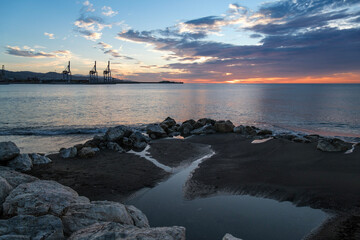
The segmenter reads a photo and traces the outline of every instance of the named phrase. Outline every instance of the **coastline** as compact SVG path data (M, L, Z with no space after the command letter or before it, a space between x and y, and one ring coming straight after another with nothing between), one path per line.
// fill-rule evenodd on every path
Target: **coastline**
M309 235L308 239L344 239L351 239L360 233L359 220L360 184L360 162L356 161L360 156L359 146L351 154L345 154L343 149L336 152L328 152L318 150L320 141L327 141L336 145L332 140L315 135L302 136L288 135L277 135L268 130L247 126L235 126L229 121L217 121L209 119L189 120L179 125L170 117L159 124L151 124L147 126L147 134L151 139L146 140L150 146L148 154L162 164L174 169L188 165L196 159L206 154L210 145L216 155L200 163L185 186L185 196L190 199L210 196L223 193L252 195L284 201L289 201L298 206L308 206L330 212L335 216ZM108 131L104 137L96 137L81 146L98 147L102 150L87 158L76 156L64 159L58 153L47 156L53 161L51 164L35 166L29 173L41 179L54 180L72 188L92 200L104 200L123 201L142 189L152 187L167 179L172 174L157 167L144 158L131 153L121 153L106 148L102 141L112 135ZM265 142L256 144L250 143L256 139L266 139L270 137L275 138ZM185 137L185 139L167 139L178 135ZM124 148L124 135L118 142ZM345 147L349 150L349 144L340 142Z

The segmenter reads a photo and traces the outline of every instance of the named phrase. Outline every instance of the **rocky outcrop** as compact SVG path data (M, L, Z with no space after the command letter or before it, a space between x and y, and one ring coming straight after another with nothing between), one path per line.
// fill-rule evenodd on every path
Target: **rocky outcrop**
M229 120L223 121L225 120L219 120L221 121L217 121L214 126L215 126L215 128L216 132L223 133L228 133L233 132L234 127L235 127L231 121Z
M151 137L149 138L156 139L166 137L167 137L167 134L163 128L158 124L151 124L147 126L146 129L147 134Z
M123 225L119 223L109 222L103 223L97 223L73 233L68 240L95 240L106 239L107 237L111 237L111 239L122 239L151 240L157 240L161 239L168 240L185 240L185 228L176 226L172 227L145 228L140 228L133 226L127 225Z
M352 148L352 144L350 143L348 143L336 138L330 139L332 138L328 138L324 139L321 139L318 141L317 148L318 149L322 151L329 152L339 152L346 151Z
M176 125L176 121L172 118L171 117L167 117L163 122L162 121L160 125L162 126L166 126L169 130L170 129Z
M223 240L242 240L242 239L234 237L234 236L228 233L226 234L225 235L222 239Z
M120 140L122 138L128 134L130 130L128 127L124 126L120 125L122 126L113 127L109 128L106 133L105 135L105 139L108 141L112 142Z
M140 211L140 210L135 207L131 205L127 205L125 206L127 211L131 217L134 223L133 225L137 226L138 227L150 227L149 224L148 220L145 214Z
M50 214L58 216L62 215L64 209L72 204L81 203L89 203L88 199L84 197L80 197L75 191L54 181L37 180L33 182L20 184L13 190L11 192L3 204L3 214L7 216L22 215L34 215L38 216L43 215Z
M13 188L15 188L19 185L25 183L29 183L38 180L37 178L29 175L18 172L7 167L4 167L0 166L0 177L4 178Z
M27 171L31 170L31 169L33 165L32 160L29 156L28 154L20 154L15 158L10 161L7 165L9 167L19 171Z
M61 157L65 159L69 158L73 158L76 157L77 153L77 149L74 145L74 147L66 148L60 150L60 152L59 152Z
M0 142L0 162L6 162L16 157L20 154L20 150L19 149L16 145L16 144L10 141L6 142Z
M21 239L44 240L53 240L64 239L63 230L63 226L60 218L50 215L39 216L39 217L27 215L20 215L4 220L0 220L0 235L2 239Z
M47 164L52 162L52 160L48 158L47 157L36 153L31 153L33 154L29 154L29 155L32 160L33 165L38 165Z
M136 214L135 218L136 217L140 217L140 220L136 219L136 223L132 216L128 211L126 206L122 204L116 202L102 201L94 201L94 202L83 204L78 204L72 205L66 209L65 215L62 217L64 228L66 234L70 234L74 232L89 226L96 223L103 222L114 222L123 224L128 225L133 225L138 226L135 224L139 222L141 223L146 223L138 227L149 227L149 225L146 217L138 210L142 214Z
M204 126L209 124L213 126L214 125L216 121L212 119L208 118L202 118L197 121L196 122L193 127L194 127L194 129L200 128Z
M257 135L262 136L272 135L274 133L270 130L266 129L264 129L260 130L258 133L257 131Z
M251 126L246 126L240 125L236 127L234 127L233 132L235 132L235 133L247 136L255 136L256 134L256 128Z

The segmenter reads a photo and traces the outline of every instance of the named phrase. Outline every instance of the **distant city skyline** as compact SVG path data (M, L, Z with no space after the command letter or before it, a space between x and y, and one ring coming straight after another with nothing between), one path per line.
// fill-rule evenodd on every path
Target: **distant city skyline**
M327 0L319 1L307 0L253 1L184 0L180 1L149 0L119 1L113 0L51 1L3 0L0 4L0 65L5 65L8 71L60 72L65 69L67 62L71 61L72 73L87 75L96 60L99 74L106 68L107 61L111 61L113 77L139 81L182 81L186 83L360 83L360 1L352 0Z

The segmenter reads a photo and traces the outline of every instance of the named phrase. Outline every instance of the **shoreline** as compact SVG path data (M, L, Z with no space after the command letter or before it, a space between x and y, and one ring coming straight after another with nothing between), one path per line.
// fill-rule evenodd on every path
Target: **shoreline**
M123 152L128 151L137 146L151 146L148 153L160 163L175 170L188 165L206 153L209 145L215 151L215 155L201 162L192 174L185 188L185 196L189 199L212 196L213 194L224 193L258 196L274 199L278 201L289 201L298 206L306 206L333 212L336 216L323 224L320 228L311 233L307 239L316 240L326 236L333 237L328 239L352 239L350 238L338 238L338 235L355 236L360 233L360 208L356 205L360 200L360 162L354 160L360 158L359 144L355 146L355 150L349 154L343 154L353 146L339 140L326 138L316 135L307 135L275 134L269 130L246 126L235 127L230 121L216 121L211 119L189 120L179 125L170 117L159 124L150 124L146 127L147 135L139 134L125 126L110 128L104 136L97 136L78 147L78 151L84 148L99 148L99 151L88 157L75 156L68 158L62 158L60 153L47 156L54 161L49 164L34 167L29 173L42 179L54 180L72 188L92 200L104 200L123 201L147 188L151 188L165 180L172 174L163 170L144 158L131 153L122 153L109 149L109 138L113 138ZM270 137L274 139L253 145L252 140L266 139ZM179 135L185 139L165 139ZM133 145L127 145L134 133ZM115 136L119 131L123 134L121 138Z

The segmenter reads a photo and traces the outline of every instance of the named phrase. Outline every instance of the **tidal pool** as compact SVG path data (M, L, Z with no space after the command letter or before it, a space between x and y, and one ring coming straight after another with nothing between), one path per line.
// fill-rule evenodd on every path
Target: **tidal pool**
M201 161L205 161L211 154L194 162L188 167L175 174L167 180L152 189L143 190L133 198L125 203L134 205L143 211L147 216L152 227L177 225L186 227L186 236L188 240L220 240L226 233L230 233L234 236L246 240L255 240L259 239L276 240L294 240L301 239L318 227L327 219L328 215L323 211L306 207L297 207L289 202L279 202L274 200L250 196L234 195L221 195L192 200L185 199L183 189L185 183L193 171Z

